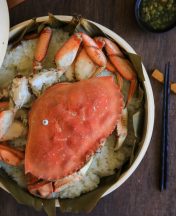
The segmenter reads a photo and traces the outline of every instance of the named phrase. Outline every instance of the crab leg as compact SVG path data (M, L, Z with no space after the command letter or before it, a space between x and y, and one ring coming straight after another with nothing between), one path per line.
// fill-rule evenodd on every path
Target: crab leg
M42 180L44 179L39 179L31 174L27 174L27 183L28 187L27 187L30 193L35 195L39 195L43 198L49 198L52 194L54 192L58 192L63 188L69 184L76 179L77 181L78 177L74 175L69 175L71 176L63 178L52 182L53 181Z
M95 37L94 40L96 43L98 47L98 48L102 50L103 49L105 45L105 41L104 40L100 40L100 38L99 37ZM106 69L113 73L117 72L116 71L116 69L109 60L108 58L107 60Z
M83 41L83 43L85 50L90 58L91 58L94 63L103 69L107 66L106 65L107 61L105 56L104 54L93 39L87 35L83 33L81 33Z
M0 140L2 139L5 134L6 134L10 127L13 121L14 117L14 112L11 110L3 110L5 111L1 111L0 114Z
M87 35L83 33L75 33L75 34L71 36L57 52L55 56L55 62L57 66L58 69L64 71L64 72L71 66L75 59L77 61L76 57L80 48L82 42L85 52L81 52L81 53L78 58L77 66L76 67L80 69L80 66L82 69L82 64L84 61L86 65L90 64L89 66L92 67L92 62L97 66L98 67L95 72L96 74L102 70L106 67L106 58L104 54L99 48L93 39ZM90 58L92 60L91 65L90 62Z
M128 104L134 94L135 91L137 86L137 82L135 73L131 66L129 61L126 59L122 58L118 56L109 56L109 57L115 66L118 70L121 75L127 80L131 82L128 94L127 100L127 104Z
M27 130L24 126L20 121L14 121L8 129L6 133L0 138L0 141L4 141L13 140L20 137L25 136L27 134Z
M12 98L16 109L18 109L22 107L28 103L30 102L31 98L31 94L28 87L28 79L25 77L21 77L23 78L17 78L13 79L12 83L12 87L10 93L10 94Z
M116 72L116 68L113 66L109 60L107 60L106 69L111 72L114 73Z
M90 78L92 74L94 74L97 68L97 67L87 54L84 48L82 48L82 49L78 55L75 62L75 75L78 80L81 80Z
M38 70L42 69L41 63L44 59L47 53L48 48L50 40L51 40L52 33L52 29L49 27L45 27L40 34L39 38L37 42L36 50L35 50L33 66L34 72L36 72Z
M0 144L0 160L10 165L15 166L19 166L17 165L21 164L24 159L24 152L21 151L14 148L10 147L5 143L1 143L3 144Z
M46 88L58 82L59 78L60 78L61 74L58 70L54 69L50 68L52 69L44 70L46 69L42 69L39 73L35 74L28 79L29 81L30 86L33 92L36 96L39 96L45 88Z
M136 89L137 84L136 75L132 65L131 64L124 56L122 52L121 52L119 48L115 43L108 39L103 37L98 37L97 36L96 41L99 41L99 43L103 43L104 41L105 45L104 46L108 56L110 60L113 65L117 70L120 74L122 76L127 80L131 82L127 99L127 102L128 104L133 95Z
M59 70L63 70L65 72L71 65L75 59L79 49L80 45L82 41L82 37L81 37L80 33L75 33L77 34L72 35L64 44L57 52L55 56L55 61L56 65Z
M0 111L1 111L9 107L9 102L0 102Z
M14 139L26 134L26 130L21 122L15 121L13 122L16 111L15 109L13 110L4 110L9 107L9 102L1 102L0 105L0 141L5 141Z
M132 66L128 60L124 58L123 54L120 50L116 44L108 39L105 38L105 48L110 60L115 67L118 71L125 79L130 81L131 82L127 99L127 105L128 103L132 97L136 89L137 84L136 75L134 70Z
M0 105L0 141L5 134L6 134L12 123L14 118L14 112L11 110L6 110L4 109L8 108L9 104L9 102L1 102Z
M52 193L53 191L54 193L54 183L50 181L47 181L39 179L36 177L30 174L29 175L28 173L27 178L28 189L30 193L35 195L39 195L43 198L48 198Z
M121 90L123 86L123 80L122 76L118 73L117 72L117 70L110 61L111 60L107 59L106 69L111 72L114 73L116 73L116 74L118 81L118 83ZM94 40L98 46L100 50L101 49L102 50L105 45L105 41L99 37L95 37Z
M123 86L123 78L119 73L115 76L117 76L118 84L121 90L122 90Z

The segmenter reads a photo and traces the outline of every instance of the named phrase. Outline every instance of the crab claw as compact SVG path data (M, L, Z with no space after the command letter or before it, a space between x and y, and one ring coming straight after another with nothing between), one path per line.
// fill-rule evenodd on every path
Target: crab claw
M83 41L83 43L85 50L90 58L91 58L93 62L97 65L102 68L102 71L106 66L107 61L105 56L101 49L99 49L99 48L95 41L90 37L86 34L85 33L81 33Z
M6 134L10 127L13 121L14 117L14 112L11 110L5 110L1 112L0 113L0 140L2 139L5 134Z
M95 72L97 68L93 61L91 59L87 54L84 48L83 48L80 53L79 53L75 62L75 75L78 80L81 80L90 78Z
M29 78L29 83L33 93L37 96L39 96L45 88L47 88L52 85L58 82L59 78L60 78L61 74L58 70L52 68L48 70L44 69L38 73L36 74L35 74Z
M23 78L14 78L12 82L12 87L10 93L11 96L13 100L15 107L16 108L18 109L29 103L31 99L31 95L32 96L29 90L28 85L28 79L25 77L21 77Z
M12 122L12 123L7 131L0 139L0 141L4 141L13 140L20 137L25 136L27 133L27 131L23 124L19 121L16 121Z
M3 144L0 144L0 160L10 165L15 166L19 166L17 165L21 164L24 159L24 152L21 151L14 148L10 147L5 143L1 143Z
M48 48L50 40L51 40L52 33L52 29L49 27L45 27L41 32L39 38L37 42L36 50L35 50L33 66L34 72L36 72L38 70L42 69L41 63L44 59L47 53Z
M61 70L66 71L71 65L75 59L79 49L80 45L82 41L82 37L81 37L80 33L75 33L77 34L72 35L63 45L57 52L55 56L55 62L58 69Z
M55 56L55 62L57 66L58 69L65 72L73 63L75 59L77 63L75 65L77 72L80 76L81 71L82 73L82 68L84 69L86 74L89 76L89 71L90 73L91 67L95 72L92 74L94 75L102 71L106 66L106 58L104 54L99 48L95 42L92 38L85 34L80 32L81 33L76 33L69 38L64 44L57 52ZM80 52L77 59L76 58L82 42L84 49L85 50ZM85 70L86 66L88 66L88 70Z

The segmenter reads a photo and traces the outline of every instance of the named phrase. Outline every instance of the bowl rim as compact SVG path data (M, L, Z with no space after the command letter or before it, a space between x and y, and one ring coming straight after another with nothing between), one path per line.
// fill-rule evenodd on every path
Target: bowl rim
M146 122L147 120L146 127L146 133L143 137L144 142L135 160L128 170L123 173L117 182L108 189L101 197L101 198L107 195L115 190L123 184L132 174L136 169L142 160L145 154L150 143L150 142L152 135L154 123L154 112L155 108L154 101L153 93L150 81L146 70L143 64L142 65L145 80L144 83L144 87L146 90L146 102L145 106L147 106L146 115ZM106 27L90 20L88 20L88 21L93 23L99 27L101 29L108 35L114 39L120 46L129 52L136 54L134 50L124 39L114 32ZM24 21L12 27L10 30L9 38L13 37L12 36L26 25L30 23L32 19L31 19ZM58 18L65 21L70 21L72 17L73 16L63 15L54 15ZM41 16L43 17L39 17L35 20L38 22L45 21L48 19L48 16ZM56 207L59 207L59 204L57 200L56 203ZM0 182L0 187L4 188L7 191L1 183Z
M0 3L1 4L0 9L0 18L1 30L3 33L4 34L0 34L0 51L1 49L0 58L0 69L3 62L6 52L8 44L9 32L10 23L9 22L9 14L7 2L4 0Z

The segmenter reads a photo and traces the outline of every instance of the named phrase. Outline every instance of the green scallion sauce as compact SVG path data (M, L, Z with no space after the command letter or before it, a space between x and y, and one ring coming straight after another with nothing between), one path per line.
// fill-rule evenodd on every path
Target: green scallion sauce
M174 23L176 22L176 0L143 0L141 3L140 11L140 15L143 21L149 26L155 30L163 30L170 26Z

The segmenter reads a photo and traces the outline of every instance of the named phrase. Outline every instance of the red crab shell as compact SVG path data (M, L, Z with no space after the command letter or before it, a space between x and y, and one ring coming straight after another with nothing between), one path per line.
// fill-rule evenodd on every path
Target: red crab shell
M115 83L112 77L99 77L72 83L57 84L51 87L47 90L35 101L32 107L29 118L29 131L25 159L25 172L46 180L55 180L67 176L79 170L86 162L89 158L100 146L102 141L111 134L121 116L123 101L122 95L119 88Z

